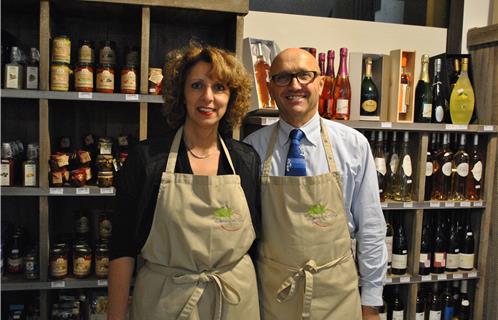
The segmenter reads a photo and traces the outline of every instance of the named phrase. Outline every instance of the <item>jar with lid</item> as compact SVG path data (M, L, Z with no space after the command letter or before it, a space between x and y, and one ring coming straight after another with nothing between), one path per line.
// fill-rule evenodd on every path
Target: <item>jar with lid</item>
M74 246L73 253L73 274L75 278L85 278L90 275L91 268L92 262L92 251L88 244L84 243L79 243Z
M84 168L80 168L71 171L69 180L70 184L74 187L83 187L86 183L87 180L86 175L86 171Z
M102 64L97 68L96 83L96 91L103 93L114 93L115 73L113 65L109 64Z
M98 175L97 176L98 182L98 186L102 188L107 188L112 186L113 184L113 172L111 171L99 171Z
M75 86L75 90L81 92L92 92L94 87L93 83L94 75L94 70L91 64L86 62L80 62L77 66L75 70L75 78L74 82Z
M107 243L103 242L99 242L101 243L97 243L95 251L95 273L98 278L107 278L109 269L109 249Z
M13 155L12 146L10 143L2 143L1 154L0 180L0 186L13 186L14 176L14 159Z
M65 35L61 35L56 37L55 37L52 42L52 63L60 63L69 64L70 62L71 46L71 42L69 38Z
M113 41L106 40L101 42L101 46L99 52L99 63L102 64L106 64L115 65L116 61L115 44L116 43Z
M12 274L19 274L22 272L23 262L23 255L21 241L21 235L17 233L12 234L11 244L7 256L7 271Z
M94 46L92 41L88 40L80 40L79 45L78 56L78 60L80 64L82 63L93 64L94 62Z
M137 46L127 46L125 52L125 64L130 65L138 65L139 63L139 47Z
M135 94L137 91L137 80L136 82L137 76L136 69L135 65L127 65L122 69L121 74L121 91L122 93L131 94Z
M28 252L24 258L24 275L25 279L32 280L38 279L39 277L39 273L38 256L36 248Z
M163 78L162 69L160 68L149 68L149 75L148 82L149 94L158 95L162 93L161 87Z
M113 143L111 138L106 137L103 137L99 138L97 147L100 155L108 155L112 154L112 147Z
M38 185L38 151L39 149L37 144L28 144L27 149L26 155L26 159L22 165L23 178L22 185L25 187L34 187Z
M113 161L114 159L112 155L104 155L100 154L102 155L98 155L96 159L96 166L99 171L112 171L113 169Z
M50 86L50 90L55 91L69 91L69 76L71 72L70 68L69 68L68 64L60 62L52 62L50 69L51 73Z
M110 217L110 213L106 211L103 211L99 213L98 220L98 235L100 240L105 241L109 240L112 234L112 223Z
M64 279L68 274L68 251L66 243L57 243L50 249L50 276L54 279Z

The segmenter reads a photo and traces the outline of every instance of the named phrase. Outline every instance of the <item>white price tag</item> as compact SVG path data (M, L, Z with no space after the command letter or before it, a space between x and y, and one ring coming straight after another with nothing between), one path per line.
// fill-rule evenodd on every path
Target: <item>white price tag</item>
M79 92L78 94L78 98L81 99L92 99L93 97L93 93L91 92Z
M445 274L438 274L437 277L438 280L445 280L447 279L447 275Z
M431 281L432 279L431 275L425 275L421 276L421 281L425 282L426 281Z
M455 203L453 202L445 202L445 207L450 208L455 207Z
M109 187L107 188L100 188L100 194L112 194L114 193L114 189L113 187Z
M138 101L139 97L138 94L125 94L125 100L128 101Z
M392 128L392 122L381 122L381 128Z
M460 203L460 207L470 207L471 205L469 201L464 201Z
M445 126L446 130L466 130L468 129L468 125L460 125L450 124L446 124Z
M494 131L494 126L490 125L486 125L483 127L483 131Z
M403 204L403 208L413 208L413 202L404 202Z
M477 272L469 272L468 274L468 278L473 278L477 277Z
M278 121L279 118L275 117L262 117L261 120L261 124L264 125L270 125Z
M436 201L430 201L430 207L432 208L436 208L440 207L440 202Z
M64 288L65 286L65 281L52 281L50 285L51 285L51 288Z
M392 283L392 281L393 279L388 277L385 279L385 283Z
M453 279L461 279L463 278L463 274L459 273L455 273L454 275L453 273Z
M477 201L475 202L474 203L474 207L482 207L483 206L483 202L481 201Z
M86 195L90 194L90 189L88 188L77 188L76 190L76 194L79 195Z
M62 188L49 188L49 194L54 195L62 195L64 193L64 189Z
M381 202L381 208L387 208L388 207L388 203L386 202Z
M409 283L410 281L410 277L408 276L404 276L400 278L400 283Z
M106 279L100 279L102 280L97 280L97 286L102 287L100 286L104 286L104 287L108 285L108 280Z

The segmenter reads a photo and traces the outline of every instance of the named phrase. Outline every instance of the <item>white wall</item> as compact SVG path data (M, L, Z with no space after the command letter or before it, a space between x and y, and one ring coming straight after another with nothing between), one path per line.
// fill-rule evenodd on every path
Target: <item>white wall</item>
M462 53L468 53L467 46L467 33L469 29L477 27L483 27L489 25L489 18L490 0L464 0L464 7L462 35Z

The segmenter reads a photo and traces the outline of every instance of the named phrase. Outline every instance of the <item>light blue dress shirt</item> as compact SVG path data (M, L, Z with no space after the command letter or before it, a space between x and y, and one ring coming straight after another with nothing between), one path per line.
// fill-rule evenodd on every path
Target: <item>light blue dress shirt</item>
M342 178L344 201L350 234L352 239L356 239L357 246L356 252L360 275L360 284L362 288L361 300L363 305L370 306L379 306L383 304L382 293L386 273L387 253L385 242L386 225L380 203L376 170L374 160L367 139L358 131L337 122L323 119L332 147L337 168L341 171ZM259 155L263 164L265 158L271 134L275 126L279 125L278 136L272 158L270 176L284 176L285 164L289 146L289 133L294 128L280 118L279 122L263 128L246 137L243 141L252 145ZM301 141L301 148L305 156L307 174L313 176L322 174L329 171L324 148L320 134L320 118L318 112L310 121L300 128L305 133L305 137Z

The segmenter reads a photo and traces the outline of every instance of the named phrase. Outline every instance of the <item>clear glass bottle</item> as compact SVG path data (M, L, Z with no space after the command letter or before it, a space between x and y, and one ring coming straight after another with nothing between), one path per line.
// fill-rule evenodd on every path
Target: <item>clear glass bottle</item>
M466 147L466 135L462 133L459 140L458 150L453 157L452 166L452 185L451 198L452 200L461 201L466 199L466 182L468 177L469 171L469 156L465 149Z
M334 90L334 97L333 120L349 120L350 111L351 105L351 90L347 68L347 56L348 52L347 48L340 48L340 60L339 73L335 81Z
M474 109L475 99L474 91L471 84L470 80L468 76L468 58L463 58L461 72L453 90L451 94L450 101L450 111L451 119L452 123L465 125L470 123Z
M443 136L443 140L442 147L441 151L437 157L437 167L440 168L434 175L434 181L433 186L432 199L441 201L448 200L451 192L451 181L453 152L450 148L450 138L449 133L444 132Z
M380 201L385 201L385 178L387 171L386 161L384 151L384 145L383 132L378 130L376 143L373 152L374 159L377 173L379 192Z
M435 151L437 144L437 133L432 133L431 137L431 141L428 147L426 160L425 173L425 189L424 200L430 200L432 191L434 167Z
M261 106L265 108L272 108L268 87L269 77L269 72L270 66L265 60L263 53L262 43L258 41L257 46L257 55L256 62L254 66L256 81L256 87L259 101Z
M412 167L412 157L410 153L409 142L409 132L404 132L402 146L401 144L400 161L396 174L396 178L392 187L392 199L396 201L412 201L412 189L413 183L412 176L413 172Z
M394 197L393 190L393 186L399 184L399 176L396 174L398 170L399 162L399 158L397 140L397 132L393 130L391 137L390 147L389 151L387 171L386 186L386 199L393 199Z
M375 84L372 79L372 60L370 56L365 59L365 74L361 86L361 96L360 100L361 106L360 111L360 115L368 116L377 115L379 97L377 88Z
M429 82L429 73L428 69L429 57L427 54L423 54L421 60L422 68L419 81L418 81L415 92L415 122L431 123L432 114L432 91L431 86Z
M483 163L482 157L479 151L479 136L476 132L473 137L471 146L469 152L469 173L467 177L466 188L466 198L473 201L481 199L481 194L482 190L481 187L482 183Z
M23 84L24 72L24 68L21 62L22 58L22 54L20 48L16 46L11 47L10 59L10 63L5 65L5 72L4 85L6 89L22 89Z

